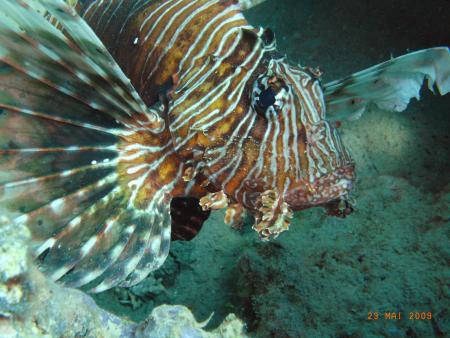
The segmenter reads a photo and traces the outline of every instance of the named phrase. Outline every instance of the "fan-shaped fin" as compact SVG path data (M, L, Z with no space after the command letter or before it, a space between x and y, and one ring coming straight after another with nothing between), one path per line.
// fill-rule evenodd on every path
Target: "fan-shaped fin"
M447 94L450 90L450 54L448 46L421 50L399 57L390 60L349 76L341 80L331 82L324 85L324 91L326 100L328 117L332 119L357 119L366 111L370 104L374 104L384 110L399 112L405 110L411 98L419 99L423 80L428 79L428 88L433 91L435 85L441 95Z
M42 0L40 4L51 17L52 24L34 9L32 0L3 0L0 9L0 213L13 214L15 222L26 224L32 232L34 253L39 259L42 269L53 278L79 287L96 279L100 285L93 291L99 291L123 283L130 285L139 281L162 264L168 252L170 235L170 190L175 183L159 186L153 176L169 148L160 142L164 123L157 109L148 109L123 73L95 35L81 18L61 0Z
M152 201L148 211L140 215L142 224L138 224L143 228L136 237L135 235L136 244L131 247L125 249L112 269L105 272L103 282L92 291L99 292L110 287L117 279L117 275L128 275L127 279L119 285L128 287L136 284L146 277L150 272L154 270L162 264L166 258L169 252L171 223L169 211L170 205L163 189L157 193ZM152 225L150 228L148 224Z

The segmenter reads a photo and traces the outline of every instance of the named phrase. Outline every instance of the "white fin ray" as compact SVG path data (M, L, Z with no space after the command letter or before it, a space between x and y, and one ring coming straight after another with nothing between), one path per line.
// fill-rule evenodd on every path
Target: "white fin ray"
M138 94L133 87L128 79L117 64L99 39L86 22L79 17L73 8L66 6L61 0L42 0L50 14L63 26L65 31L69 34L71 38L83 52L93 60L103 66L109 66L112 71L111 74L117 85L116 89L122 95L126 95L133 99L129 100L131 107L136 111L146 112L146 107Z
M142 116L137 122L154 118L154 112L150 113L128 79L100 41L86 23L75 13L74 9L69 7L62 0L43 0L42 4L63 29L64 34L40 15L27 5L33 0L4 0L4 12L0 14L3 17L9 17L8 22L15 21L14 29L4 28L0 30L12 31L18 34L24 34L26 38L34 42L36 48L49 45L53 48L41 48L40 52L47 52L47 57L54 62L58 62L73 72L75 66L81 71L75 74L78 82L93 86L101 99L110 101L110 105L116 106L115 110L129 116L133 114ZM4 55L5 49L0 48L0 55ZM100 77L104 83L95 84ZM45 34L51 35L50 40ZM64 52L58 55L58 51ZM57 55L58 61L54 60Z
M119 167L125 162L121 148L133 144L132 134L144 131L159 136L164 124L156 109L148 109L103 45L83 20L61 0L1 0L0 14L0 212L7 211L16 216L15 222L30 226L41 268L54 279L76 286L81 286L97 278L97 291L119 285L145 260L145 274L161 265L168 253L171 221L169 213L170 195L140 197L139 209L130 203L131 190L129 174ZM139 279L144 278L143 270L139 270ZM51 23L44 18L44 13L51 18Z
M171 226L170 209L170 197L163 188L153 197L145 211L135 213L134 222L136 226L136 230L129 242L115 263L114 266L104 272L101 283L89 291L93 292L101 292L118 284L121 286L131 286L145 278L150 272L158 268L165 260L169 251Z
M450 92L450 53L448 47L438 47L418 51L398 57L356 73L346 78L325 84L324 89L328 117L332 119L358 119L372 104L384 110L399 112L404 111L412 98L420 99L420 90L424 81L428 79L428 88L433 91L434 85L442 96Z

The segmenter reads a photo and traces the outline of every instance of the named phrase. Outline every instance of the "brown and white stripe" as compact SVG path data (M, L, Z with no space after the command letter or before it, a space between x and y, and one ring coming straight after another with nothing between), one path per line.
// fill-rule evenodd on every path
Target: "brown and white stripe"
M340 167L352 164L336 132L325 120L325 103L319 82L307 68L289 66L282 58L274 56L275 42L264 41L265 31L251 27L242 15L242 4L233 1L205 0L192 1L182 0L168 0L146 3L147 7L132 19L126 17L128 28L120 30L117 40L128 40L130 45L136 44L136 51L131 57L127 51L127 58L132 60L133 69L128 74L148 103L152 103L148 95L169 80L171 75L177 74L178 81L168 108L169 124L168 128L175 145L174 150L184 162L192 156L191 148L204 153L204 172L217 189L225 191L227 195L253 209L256 202L254 198L243 198L248 194L273 188L284 192L299 181L306 180L311 184L318 178ZM287 85L277 96L275 106L269 108L264 117L257 114L252 106L252 90L256 79L270 73ZM84 14L88 21L95 22L104 19L105 12L117 13L109 1L99 1L96 8L90 5ZM121 60L122 50L113 43L110 51ZM114 36L109 28L102 28L105 33ZM103 13L102 16L94 15L95 11ZM120 32L129 32L125 37ZM123 8L127 14L129 9ZM122 66L127 67L129 61Z
M0 65L15 68L0 84L0 92L9 98L0 104L9 113L0 130L14 139L22 148L0 151L12 157L17 166L10 181L0 182L0 192L8 192L0 196L0 207L11 208L20 215L15 220L31 227L37 245L35 253L42 261L51 277L79 287L98 278L100 283L92 290L98 292L119 284L130 287L163 263L168 252L171 233L170 203L173 198L200 198L210 193L219 192L233 203L258 213L275 199L273 206L261 219L277 224L277 217L289 216L289 207L299 209L347 194L352 176L343 169L351 166L351 161L336 132L325 120L325 103L319 81L310 69L290 66L277 52L273 32L249 26L241 10L261 1L209 0L91 0L78 5L78 9L96 35L59 0L49 0L47 9L56 27L64 29L64 34L41 18L33 15L21 1L5 0L14 14L0 13L5 24L0 24L6 48L0 50ZM31 122L23 135L13 136L6 126L19 118L22 123ZM19 56L15 43L21 25L25 28L25 39L19 38L25 57ZM24 187L46 192L37 198L24 196ZM185 222L201 222L205 219L201 214L188 214ZM49 42L35 32L37 27L55 38ZM28 92L19 102L17 91L25 82ZM42 135L48 135L55 144L42 141ZM53 104L42 101L41 97L53 97ZM28 205L26 210L17 207L24 203ZM41 169L49 161L55 165Z

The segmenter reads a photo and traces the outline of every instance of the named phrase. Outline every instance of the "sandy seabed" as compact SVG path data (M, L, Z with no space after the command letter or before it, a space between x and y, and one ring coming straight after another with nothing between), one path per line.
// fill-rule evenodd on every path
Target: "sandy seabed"
M229 229L223 222L223 212L214 212L197 237L190 242L174 242L166 264L142 283L130 289L116 289L95 296L97 303L106 309L134 320L144 319L154 306L164 303L183 304L191 308L198 319L205 319L215 311L210 327L217 325L228 313L233 312L246 321L250 335L260 337L444 337L450 333L449 279L450 275L449 214L450 197L449 168L450 95L439 98L425 92L423 101L412 103L404 113L394 114L372 109L357 122L343 122L341 130L344 143L350 148L357 165L356 211L345 220L328 217L318 208L296 213L290 230L268 244L259 241L249 222L242 232ZM406 52L434 46L450 45L450 6L447 0L421 1L399 0L364 1L271 0L246 14L252 24L271 27L276 33L279 48L292 62L321 68L324 72L324 82L339 78ZM427 319L410 319L410 313L426 313ZM385 313L401 313L401 319L385 319ZM379 313L379 320L369 320L370 313Z

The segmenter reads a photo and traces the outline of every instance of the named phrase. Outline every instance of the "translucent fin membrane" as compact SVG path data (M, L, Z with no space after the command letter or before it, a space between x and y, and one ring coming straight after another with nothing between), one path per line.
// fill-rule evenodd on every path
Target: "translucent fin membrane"
M121 149L131 145L127 140L136 133L159 133L162 119L154 111L147 108L124 74L86 23L61 0L42 0L39 8L51 15L51 23L30 5L33 1L3 0L0 9L0 213L15 214L15 222L26 224L32 232L35 256L39 259L42 269L55 280L61 280L71 285L81 286L96 280L99 285L93 291L101 291L122 283L129 285L136 283L162 264L168 253L170 238L170 196L164 187L156 194L142 194L135 203L131 201L130 176L119 167L125 159Z
M358 119L372 103L384 110L399 112L405 110L412 98L420 99L420 90L425 79L428 80L428 88L433 91L436 86L440 94L444 95L450 92L450 53L448 47L439 47L414 52L385 62L349 76L343 79L325 84L324 89L329 117L333 119Z

